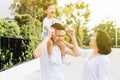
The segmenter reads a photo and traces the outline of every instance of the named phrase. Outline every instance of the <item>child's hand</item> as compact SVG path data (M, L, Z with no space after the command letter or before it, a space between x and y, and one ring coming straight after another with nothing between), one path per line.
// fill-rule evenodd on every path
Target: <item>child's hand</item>
M46 29L48 33L49 36L51 37L54 32L54 29L52 28L46 27Z

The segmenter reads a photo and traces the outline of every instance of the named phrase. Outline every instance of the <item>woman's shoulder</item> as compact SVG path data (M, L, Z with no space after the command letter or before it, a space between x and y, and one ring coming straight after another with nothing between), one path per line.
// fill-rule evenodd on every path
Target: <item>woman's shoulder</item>
M85 49L79 48L79 51L80 55L85 56L87 57L88 55L93 53L93 49Z

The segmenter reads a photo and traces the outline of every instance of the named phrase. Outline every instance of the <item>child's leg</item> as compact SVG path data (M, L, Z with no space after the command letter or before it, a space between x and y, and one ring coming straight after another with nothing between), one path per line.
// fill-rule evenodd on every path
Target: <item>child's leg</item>
M50 39L47 44L48 54L49 56L52 55L53 49L53 43L51 39Z
M48 53L50 60L51 64L57 64L57 63L52 53L53 53L53 43L51 39L50 39L47 44Z
M68 65L70 65L70 62L67 60L65 54L66 56L65 49L65 48L61 50L62 63Z

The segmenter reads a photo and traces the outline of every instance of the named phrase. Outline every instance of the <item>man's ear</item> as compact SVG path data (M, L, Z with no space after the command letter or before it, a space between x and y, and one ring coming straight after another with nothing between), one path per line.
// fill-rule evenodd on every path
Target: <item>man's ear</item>
M52 32L52 37L56 36L55 35L55 32Z

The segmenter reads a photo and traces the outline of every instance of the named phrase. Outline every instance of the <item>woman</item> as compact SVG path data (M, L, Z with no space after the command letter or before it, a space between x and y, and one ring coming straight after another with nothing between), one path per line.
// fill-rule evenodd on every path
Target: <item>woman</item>
M97 30L94 35L95 36L92 36L89 45L90 43L90 46L94 49L90 50L86 50L82 49L79 48L76 40L74 31L72 30L68 30L67 32L72 39L73 43L73 49L75 53L76 56L82 56L86 57L86 59L84 63L83 76L82 80L108 80L108 77L110 69L110 62L107 55L111 53L111 47L112 45L110 37L105 31L101 30Z

